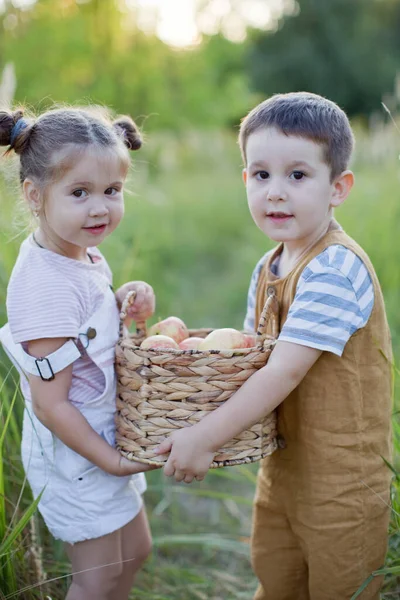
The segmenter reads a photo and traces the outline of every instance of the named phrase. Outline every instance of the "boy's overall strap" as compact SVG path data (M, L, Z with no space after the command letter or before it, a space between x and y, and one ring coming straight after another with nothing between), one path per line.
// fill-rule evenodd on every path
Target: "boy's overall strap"
M18 358L21 368L26 372L38 376L44 381L49 381L54 379L56 373L62 370L81 357L81 353L73 340L69 340L54 352L45 357L36 358L23 351Z

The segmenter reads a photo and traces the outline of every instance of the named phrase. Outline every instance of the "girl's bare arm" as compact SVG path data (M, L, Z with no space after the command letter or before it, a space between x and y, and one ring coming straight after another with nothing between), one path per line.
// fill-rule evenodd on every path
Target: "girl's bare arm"
M78 409L72 405L68 398L72 379L72 364L56 374L54 379L50 381L43 381L39 376L29 375L29 381L32 397L33 411L40 422L50 430L66 445L108 473L120 476L132 474L147 470L147 466L139 463L135 463L122 458L118 451L107 443L91 426ZM60 348L67 340L66 338L51 338L29 341L28 346L29 354L36 357L45 357Z

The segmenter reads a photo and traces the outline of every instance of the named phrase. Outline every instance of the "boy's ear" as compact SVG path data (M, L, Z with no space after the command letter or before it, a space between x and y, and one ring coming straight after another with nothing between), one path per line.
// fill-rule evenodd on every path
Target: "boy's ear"
M40 191L36 184L30 179L25 179L22 186L23 194L25 199L29 206L32 211L40 211L41 205L41 196Z
M340 205L344 202L353 186L354 182L354 175L351 170L344 171L334 180L333 185L334 188L331 200L331 206L336 207Z
M245 185L247 184L247 169L245 168L243 168L242 173L242 178Z

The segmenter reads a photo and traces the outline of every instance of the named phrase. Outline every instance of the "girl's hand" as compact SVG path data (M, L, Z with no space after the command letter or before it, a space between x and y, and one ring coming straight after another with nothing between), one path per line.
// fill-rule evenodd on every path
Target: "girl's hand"
M159 467L129 460L119 454L119 453L116 449L113 458L115 458L109 468L107 468L107 472L113 475L122 477L149 471Z
M137 322L142 322L153 316L155 309L155 295L152 287L148 283L141 281L135 281L126 283L117 290L115 294L119 309L122 305L122 303L127 293L134 290L136 294L134 301L127 311L127 317L136 321Z
M216 451L211 446L210 441L204 435L203 431L199 432L196 425L172 433L169 437L160 444L155 451L157 455L171 453L164 467L164 474L168 476L174 476L175 480L179 482L191 483L195 479L199 481L203 480L213 460Z
M119 467L120 471L120 475L123 476L145 472L159 468L159 467L152 465L131 461L121 456L120 458Z

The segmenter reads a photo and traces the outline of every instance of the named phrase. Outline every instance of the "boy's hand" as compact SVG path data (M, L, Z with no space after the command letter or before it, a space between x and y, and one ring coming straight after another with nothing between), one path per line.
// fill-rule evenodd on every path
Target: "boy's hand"
M127 315L128 319L132 319L138 322L142 322L153 316L155 309L155 295L152 287L148 283L141 281L132 281L125 284L118 289L115 294L119 308L121 308L123 300L128 292L135 291L136 295L134 301L127 311Z
M199 433L196 426L192 426L175 432L160 444L155 451L157 455L171 453L164 467L164 473L168 476L174 476L175 480L179 482L191 483L195 479L199 481L203 480L213 460L215 454L215 450L211 446L210 440L207 439L202 432Z

